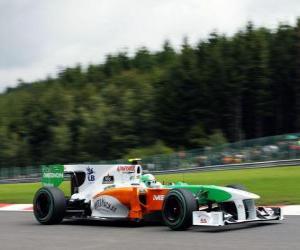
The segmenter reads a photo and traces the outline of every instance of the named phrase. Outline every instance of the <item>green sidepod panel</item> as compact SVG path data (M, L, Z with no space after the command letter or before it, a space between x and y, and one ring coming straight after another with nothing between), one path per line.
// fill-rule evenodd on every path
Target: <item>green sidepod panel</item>
M224 202L229 200L232 196L230 193L226 192L223 188L219 186L209 185L189 185L185 183L177 183L173 185L168 185L164 187L168 188L172 188L170 189L179 188L186 189L192 192L195 196L199 198L199 203L201 204L205 204L208 202Z

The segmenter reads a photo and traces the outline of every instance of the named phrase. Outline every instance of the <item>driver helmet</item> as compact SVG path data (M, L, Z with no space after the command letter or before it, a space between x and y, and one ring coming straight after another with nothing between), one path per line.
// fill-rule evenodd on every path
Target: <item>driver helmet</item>
M139 158L131 158L133 159L128 159L129 163L133 164L134 165L141 165L141 160L143 159Z
M151 187L152 185L156 183L156 179L155 179L154 175L150 174L144 174L143 176L142 174L141 180L147 187Z

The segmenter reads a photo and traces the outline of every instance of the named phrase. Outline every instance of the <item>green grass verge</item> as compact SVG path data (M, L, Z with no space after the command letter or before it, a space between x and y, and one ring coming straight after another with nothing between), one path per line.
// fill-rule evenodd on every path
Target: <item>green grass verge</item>
M255 169L235 170L191 173L181 174L173 174L156 176L158 180L166 183L170 182L183 181L190 184L211 184L216 185L241 184L245 186L248 190L261 196L261 199L256 203L269 205L274 204L300 204L300 167L287 167L265 168Z
M158 180L166 183L170 182L183 181L192 184L212 184L216 185L243 184L250 191L259 194L261 198L258 203L261 204L300 204L300 167L278 167L276 168L253 169L241 170L215 171L211 172L200 172L185 174L177 174L161 175L157 176ZM41 183L27 183L25 184L0 184L0 203L31 203L36 190L41 187ZM69 183L64 183L60 186L67 195L69 188Z
M19 184L0 184L0 203L16 203L20 204L22 203L27 204L32 203L35 192L43 185L40 183L21 183ZM65 181L60 187L64 192L67 195L69 192L69 183Z

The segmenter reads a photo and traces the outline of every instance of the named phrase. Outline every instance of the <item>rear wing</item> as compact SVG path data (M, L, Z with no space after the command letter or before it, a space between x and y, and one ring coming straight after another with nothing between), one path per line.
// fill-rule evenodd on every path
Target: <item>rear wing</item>
M57 187L63 182L64 178L64 165L57 164L55 165L43 165L41 166L42 170L42 177L41 181L43 185L44 186L48 186Z

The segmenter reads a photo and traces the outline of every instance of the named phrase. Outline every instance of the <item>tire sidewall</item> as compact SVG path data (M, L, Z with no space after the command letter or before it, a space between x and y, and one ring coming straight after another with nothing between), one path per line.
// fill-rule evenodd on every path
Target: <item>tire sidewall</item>
M174 189L169 191L165 198L162 209L162 216L165 223L168 226L173 230L184 230L191 226L192 224L192 212L197 209L197 203L195 198L191 192L187 190L183 189ZM179 203L181 210L179 218L173 222L169 220L165 213L166 209L167 202L170 197L175 197Z
M59 189L54 187L41 187L36 193L33 202L34 217L42 224L54 224L59 223L63 219L66 207L66 203L63 192ZM43 217L42 218L38 212L37 204L39 199L41 195L46 195L48 199L49 205L48 213Z
M187 210L185 200L181 193L176 190L171 190L166 197L166 198L163 205L163 218L166 223L169 227L173 227L175 228L183 223L184 220L186 215ZM181 213L179 218L173 222L168 219L164 211L165 211L167 202L168 197L169 198L173 196L178 201L181 209Z
M33 205L34 203L34 214L36 219L41 223L45 223L50 220L53 214L54 207L54 203L52 194L49 190L48 188L43 187L38 190L34 198ZM50 203L49 208L48 214L46 216L42 217L41 218L37 210L37 201L40 197L42 194L46 194L48 197Z

